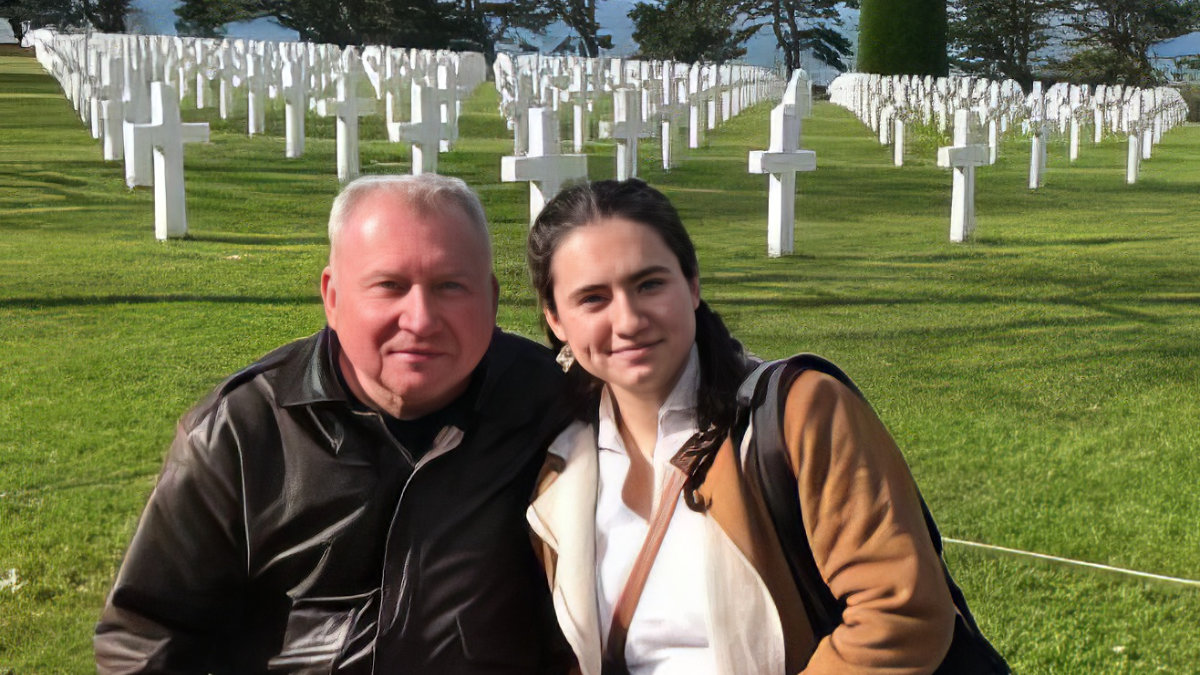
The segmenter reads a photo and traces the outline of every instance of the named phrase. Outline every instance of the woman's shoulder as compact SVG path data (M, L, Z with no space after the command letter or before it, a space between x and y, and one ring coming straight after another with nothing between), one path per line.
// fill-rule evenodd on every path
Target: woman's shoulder
M548 455L555 457L564 462L569 462L583 452L595 452L595 433L591 424L583 420L575 420L559 433L551 443L547 450Z
M853 381L833 364L818 357L818 362L807 359L790 359L788 365L801 371L792 378L785 396L780 398L785 434L789 434L802 428L875 426L878 422L873 411Z

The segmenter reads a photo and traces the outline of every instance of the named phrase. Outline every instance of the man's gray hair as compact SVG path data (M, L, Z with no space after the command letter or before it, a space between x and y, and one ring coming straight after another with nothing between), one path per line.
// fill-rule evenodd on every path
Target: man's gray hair
M487 250L489 261L492 255L490 237L485 213L477 195L459 178L428 173L417 175L370 175L359 177L345 186L333 202L328 225L331 256L346 221L364 199L377 192L387 192L421 214L437 214L449 207L458 208L466 218L469 225L476 230Z

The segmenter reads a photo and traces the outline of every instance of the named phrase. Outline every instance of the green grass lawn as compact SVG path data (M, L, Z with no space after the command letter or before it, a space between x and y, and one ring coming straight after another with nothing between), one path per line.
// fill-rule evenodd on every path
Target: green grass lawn
M897 438L945 535L1192 579L1200 577L1200 148L1200 126L1170 131L1133 187L1124 183L1125 145L1119 138L1084 146L1076 166L1067 166L1065 142L1052 139L1046 186L1027 190L1028 139L1007 139L997 165L979 170L977 240L966 245L948 243L950 174L934 166L933 140L916 142L903 169L846 110L820 103L804 127L804 146L817 151L818 171L798 177L796 256L765 258L766 177L747 174L747 150L766 147L769 107L760 106L721 127L669 174L656 168L657 143L643 144L641 174L675 200L700 249L703 293L754 353L772 357L808 350L830 357L855 377ZM244 112L227 122L185 105L185 121L212 121L212 143L186 147L190 240L155 242L152 191L125 189L122 164L102 162L100 148L35 61L10 50L0 57L0 584L14 568L19 587L0 587L0 674L91 673L90 633L180 414L223 377L283 342L312 333L324 323L316 285L325 257L325 219L337 185L331 121L311 117L306 156L284 160L282 109L269 113L267 136L246 138ZM952 546L946 555L981 624L1019 673L1200 672L1200 590ZM529 337L540 335L523 261L527 186L499 183L499 157L512 149L489 84L466 105L460 145L440 158L440 172L462 177L478 189L492 221L502 293L500 323ZM363 172L408 172L408 151L387 143L379 117L363 120ZM598 142L588 147L593 178L613 175L612 147Z

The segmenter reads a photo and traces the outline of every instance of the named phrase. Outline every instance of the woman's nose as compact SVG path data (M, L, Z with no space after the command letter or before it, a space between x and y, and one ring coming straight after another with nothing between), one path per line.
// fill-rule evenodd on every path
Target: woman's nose
M626 294L620 293L615 296L611 306L613 329L617 334L630 335L637 333L644 324L644 314L636 300Z

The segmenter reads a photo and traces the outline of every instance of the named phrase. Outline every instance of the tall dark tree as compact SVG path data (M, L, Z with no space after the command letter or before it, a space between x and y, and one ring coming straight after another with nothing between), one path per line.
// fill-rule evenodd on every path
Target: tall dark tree
M83 12L83 6L73 0L0 0L0 16L8 18L18 43L24 36L24 26L27 22L34 29L47 26L63 29L78 28L86 26L86 17Z
M1036 54L1051 42L1056 25L1060 24L1069 9L1069 0L952 0L949 6L949 30L955 65L964 71L992 78L1009 78L1018 82L1027 92L1033 81Z
M483 51L490 54L496 37L513 26L542 28L551 20L549 10L539 6L535 0L185 0L176 11L178 18L177 29L188 34L205 35L215 34L228 22L271 16L282 26L297 31L301 40L339 44L382 44L405 47L466 49Z
M110 33L122 33L126 31L126 20L130 10L131 0L82 0L82 11L87 20L95 30Z
M542 0L543 4L554 18L563 22L575 32L579 39L580 53L585 56L592 57L598 56L600 48L611 48L612 44L611 35L600 35L600 27L596 19L597 0Z
M1082 48L1059 66L1070 76L1086 80L1105 78L1110 82L1120 82L1139 86L1154 85L1161 79L1149 62L1148 51L1153 44L1200 29L1200 3L1196 0L1077 0L1074 4L1074 14L1067 24L1077 35L1073 42Z
M890 75L910 74L942 76L948 73L946 0L863 0L859 23L859 47L857 55L857 69L862 72Z
M460 29L459 36L449 44L451 48L483 52L490 63L495 57L495 43L512 29L524 29L540 32L554 20L551 10L538 0L459 0L457 12Z
M741 45L758 29L757 25L734 27L739 23L736 0L666 0L661 4L639 2L627 14L634 22L633 38L638 43L641 57L653 59L670 59L687 63L702 62L720 63L743 56L747 51Z
M758 25L770 25L779 49L783 52L786 66L789 72L801 67L801 56L806 51L811 51L817 59L839 70L847 69L844 60L852 51L852 44L841 32L840 6L858 7L858 0L744 0L739 5L739 10Z

